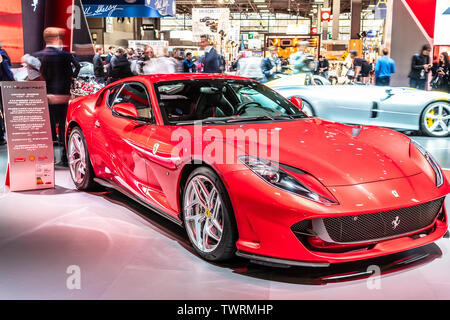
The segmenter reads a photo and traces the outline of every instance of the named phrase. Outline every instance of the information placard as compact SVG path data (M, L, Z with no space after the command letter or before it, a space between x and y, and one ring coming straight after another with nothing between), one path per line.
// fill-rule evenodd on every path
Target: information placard
M8 154L8 171L7 178L9 185L11 191L20 191L50 188L54 188L54 158L53 147L47 97L45 82L0 82L1 88L6 130Z
M218 37L220 31L223 31L225 34L229 34L230 22L230 8L192 8L192 20L193 42L200 42L202 35L208 35L214 38Z

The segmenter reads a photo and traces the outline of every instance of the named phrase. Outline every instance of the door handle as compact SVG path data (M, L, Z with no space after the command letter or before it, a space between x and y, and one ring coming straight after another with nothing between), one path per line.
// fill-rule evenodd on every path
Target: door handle
M96 128L100 128L101 126L99 121L97 119L94 124Z

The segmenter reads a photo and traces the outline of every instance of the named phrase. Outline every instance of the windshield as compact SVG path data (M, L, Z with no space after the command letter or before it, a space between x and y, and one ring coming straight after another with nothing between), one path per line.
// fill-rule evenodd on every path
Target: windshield
M255 81L222 79L192 79L176 81L155 83L155 88L158 98L159 106L166 124L191 124L198 120L204 123L227 123L261 121L283 121L308 117L289 101L274 91Z

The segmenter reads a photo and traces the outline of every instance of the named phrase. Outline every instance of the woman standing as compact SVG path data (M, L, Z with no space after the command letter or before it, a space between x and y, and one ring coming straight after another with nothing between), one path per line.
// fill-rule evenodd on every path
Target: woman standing
M430 84L433 90L440 91L450 92L450 64L449 57L447 52L442 52L439 57L439 61L432 71L433 75L433 78Z

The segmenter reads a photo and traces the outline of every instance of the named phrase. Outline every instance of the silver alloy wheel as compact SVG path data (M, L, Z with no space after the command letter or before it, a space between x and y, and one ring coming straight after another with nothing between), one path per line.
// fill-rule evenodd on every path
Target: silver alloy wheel
M424 127L434 136L443 136L447 135L450 131L450 105L444 102L437 102L432 104L427 107L424 113L423 122Z
M220 242L223 232L223 223L222 200L218 191L215 185L209 178L203 175L198 175L191 179L186 188L185 196L183 201L184 219L185 224L188 235L191 241L201 252L208 253L214 251Z
M80 184L82 183L86 174L86 155L85 150L84 143L81 136L78 132L74 132L71 136L69 142L68 148L69 158L69 166L72 177L76 184Z
M310 117L313 117L314 115L314 114L313 110L311 106L307 101L306 103L303 99L302 106L302 111L307 115Z

